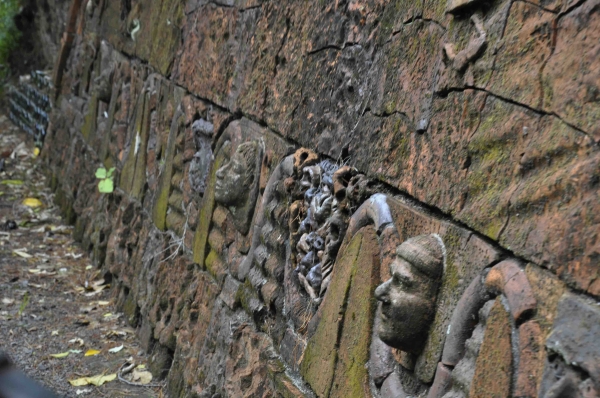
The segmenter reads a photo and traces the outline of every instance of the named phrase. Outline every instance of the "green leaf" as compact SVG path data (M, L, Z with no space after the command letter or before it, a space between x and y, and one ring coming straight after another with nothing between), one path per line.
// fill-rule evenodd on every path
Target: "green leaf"
M101 167L97 169L95 174L96 178L100 179L104 179L107 178L107 172L105 168L103 167Z
M114 190L114 184L112 179L108 178L104 179L103 179L99 182L98 187L100 193L112 193Z
M111 167L108 171L106 179L107 178L112 178L113 174L115 170L115 167Z
M1 183L1 184L6 185L19 186L23 185L23 181L21 180L3 180Z
M51 354L49 355L55 358L63 358L67 357L70 353L69 351L65 352L56 354Z

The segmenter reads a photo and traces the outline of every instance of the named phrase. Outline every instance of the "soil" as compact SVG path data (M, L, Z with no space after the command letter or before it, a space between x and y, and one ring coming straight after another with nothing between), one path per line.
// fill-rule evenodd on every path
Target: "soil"
M127 362L140 366L135 373L145 374L146 355L135 338L135 330L127 326L123 315L115 310L111 302L109 284L92 264L88 256L71 237L72 227L65 224L53 202L53 197L44 174L44 166L35 155L33 140L13 126L5 115L0 114L0 350L8 354L15 365L28 376L63 397L163 397L162 386L152 387L128 384L117 378L100 386L89 385L74 387L68 381L88 376L119 374L119 369ZM88 350L99 350L97 355L84 356ZM51 355L68 353L68 357L56 358ZM108 350L123 346L121 350L114 353ZM132 372L122 378L132 380ZM150 384L160 384L155 378Z

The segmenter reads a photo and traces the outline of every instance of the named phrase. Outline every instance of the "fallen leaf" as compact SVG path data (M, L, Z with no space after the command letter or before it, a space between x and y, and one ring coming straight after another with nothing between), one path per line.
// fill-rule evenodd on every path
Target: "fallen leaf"
M97 290L99 291L95 291L87 293L83 293L84 296L87 297L92 297L97 295L103 292L101 291L103 290Z
M21 180L3 180L0 184L6 185L19 186L23 185L23 181Z
M74 386L83 386L88 385L90 384L87 377L82 377L82 378L71 380L69 380L69 383Z
M76 390L76 395L86 394L92 392L92 389L84 389L80 390Z
M97 304L101 306L105 306L110 304L110 302L108 301L98 301Z
M90 349L86 351L84 355L86 357L90 356L94 356L100 353L101 351L93 349Z
M25 206L32 208L37 208L42 206L43 204L39 199L33 198L27 198L23 200L22 204Z
M74 386L83 386L91 384L96 386L100 386L107 382L114 381L117 377L117 373L113 374L105 375L103 374L95 376L85 377L73 380L69 380L69 383Z
M71 350L68 351L75 354L79 354L83 352L82 350L78 350L73 349Z
M117 353L123 349L124 345L120 345L122 346L115 347L108 350L111 353Z
M10 156L11 159L15 159L17 157L24 157L29 155L29 151L25 142L23 142L16 146L16 147L13 151Z
M64 358L66 357L71 353L68 351L65 352L56 354L51 354L49 355L55 358Z
M109 338L112 337L122 337L127 335L128 331L124 330L109 330L105 335L105 337Z
M117 374L110 374L108 375L99 375L91 377L88 377L89 383L98 386L100 386L107 382L113 381L117 378Z
M87 270L89 270L93 268L92 265L89 265L84 268Z
M55 330L51 332L51 336L57 336L59 335L59 331L57 330Z
M106 318L112 316L112 313L107 313L102 316Z
M14 304L15 300L14 299L4 298L2 299L2 303L6 305L10 305Z
M97 308L95 307L97 306L91 305L89 306L81 307L79 311L85 314L89 313Z
M34 158L38 156L39 156L40 152L40 148L36 147L35 146L33 153Z
M85 344L83 339L79 338L75 338L68 341L71 344L76 344L76 343L82 346Z
M33 256L26 252L21 250L13 250L13 253L21 257L26 258L32 258Z
M133 381L140 384L149 384L152 380L152 375L149 371L145 370L138 370L137 368L133 370L132 375L132 381Z

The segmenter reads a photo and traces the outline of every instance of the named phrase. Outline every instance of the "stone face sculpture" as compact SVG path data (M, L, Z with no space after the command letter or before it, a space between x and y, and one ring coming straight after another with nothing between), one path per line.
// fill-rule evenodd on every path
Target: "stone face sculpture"
M233 216L237 229L244 234L248 233L249 226L249 222L251 218L250 214L254 209L254 194L260 163L258 159L260 151L259 144L255 141L250 141L239 145L230 159L216 171L216 180L214 197L216 202L228 207Z
M427 336L427 331L433 317L436 306L437 292L439 288L443 271L443 251L438 239L433 235L420 235L404 242L396 249L396 259L389 265L392 277L377 288L374 295L381 303L379 314L380 320L378 333L381 340L392 347L411 353L418 353L421 349Z
M232 158L227 163L217 170L216 175L215 200L220 203L229 206L243 205L246 195L253 181L254 177L253 171L257 152L257 145L254 141L239 145Z

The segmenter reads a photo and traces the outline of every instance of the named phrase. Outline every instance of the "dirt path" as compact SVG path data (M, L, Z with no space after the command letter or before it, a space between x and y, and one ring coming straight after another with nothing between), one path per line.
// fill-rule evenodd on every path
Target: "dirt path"
M43 173L43 166L35 156L33 141L10 124L5 115L0 115L0 351L6 352L17 366L29 376L64 397L163 397L161 387L133 386L116 379L99 386L89 385L74 387L68 381L84 377L102 375L108 376L118 374L120 367L128 361L140 366L123 377L132 381L134 372L139 385L148 375L143 366L146 362L145 354L136 341L134 330L126 326L123 315L114 311L110 298L108 285L88 257L71 238L72 227L65 225L61 219ZM98 354L85 356L88 350L98 350ZM62 354L57 358L51 354Z

